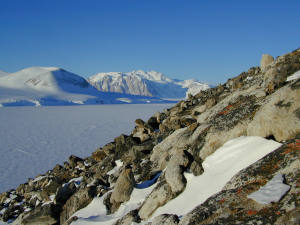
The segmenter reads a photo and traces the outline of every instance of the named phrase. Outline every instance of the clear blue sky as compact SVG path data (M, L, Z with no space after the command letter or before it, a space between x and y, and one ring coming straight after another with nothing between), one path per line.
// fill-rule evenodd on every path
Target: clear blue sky
M242 1L220 0L118 0L0 0L0 70L12 72L31 66L57 66L86 77L99 72L118 71L127 72L135 69L152 70L157 70L173 78L185 79L194 78L214 84L225 82L228 78L233 77L253 66L259 65L261 54L266 53L277 56L293 50L300 47L300 0L283 1L279 0Z

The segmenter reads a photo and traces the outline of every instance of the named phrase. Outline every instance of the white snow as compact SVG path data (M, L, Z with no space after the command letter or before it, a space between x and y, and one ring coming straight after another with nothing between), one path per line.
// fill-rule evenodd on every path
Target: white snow
M62 164L72 154L82 157L88 156L99 147L103 146L121 134L130 134L136 124L134 122L137 117L146 120L156 112L172 106L166 105L145 104L141 105L134 104L132 105L107 105L43 107L6 107L0 108L0 151L1 155L0 172L0 192L6 191L12 188L16 188L20 184L26 182L29 177L35 177L39 174L43 174L48 170L53 168L57 163Z
M284 179L283 175L281 174L276 174L271 180L267 182L267 184L262 187L257 191L250 194L248 197L254 200L259 203L264 204L268 204L272 202L278 202L286 193L290 188L290 186L283 183Z
M111 175L116 173L120 168L121 167L123 166L123 162L121 160L117 160L115 161L116 165L113 169L107 172L107 175Z
M287 80L285 81L290 81L295 80L300 78L300 70L298 70L298 71L291 75L292 76L287 77Z
M183 215L187 213L197 206L204 202L208 198L214 194L222 190L224 186L236 173L252 164L274 150L278 148L281 144L274 141L265 139L261 137L255 137L252 136L248 137L240 137L227 142L214 153L205 159L203 163L204 171L202 175L196 177L191 174L185 173L187 181L186 189L176 198L172 200L165 205L161 207L154 213L153 217L166 213L171 214ZM181 206L184 202L184 207Z
M79 186L83 179L83 178L81 175L80 177L74 178L68 181L68 183L74 182L75 186L78 187ZM65 185L64 183L63 187Z
M77 221L70 223L73 225L84 225L88 224L103 225L108 225L112 224L117 220L125 215L132 210L137 208L141 205L143 201L151 192L154 189L155 185L149 187L144 189L139 189L135 188L132 193L129 201L125 203L121 204L119 210L115 213L110 215L106 215L106 208L104 204L103 205L103 200L108 193L103 196L99 198L98 197L94 198L92 202L86 207L76 212L73 216L77 216L79 218Z

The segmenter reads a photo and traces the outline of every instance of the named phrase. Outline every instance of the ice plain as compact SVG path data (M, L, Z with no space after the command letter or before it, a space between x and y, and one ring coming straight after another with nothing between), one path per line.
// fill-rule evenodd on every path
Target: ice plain
M26 182L29 177L33 178L40 173L44 173L48 170L53 168L56 164L62 164L72 154L82 157L89 156L97 147L101 147L123 133L128 135L134 127L134 121L138 118L147 119L156 112L173 106L169 104L118 104L116 105L94 105L72 106L30 107L6 107L0 108L0 152L1 156L0 163L0 192L15 188L21 183Z

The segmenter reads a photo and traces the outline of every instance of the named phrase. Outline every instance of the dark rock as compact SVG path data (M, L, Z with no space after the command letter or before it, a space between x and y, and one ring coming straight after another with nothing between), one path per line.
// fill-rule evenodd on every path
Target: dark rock
M59 204L63 205L75 192L76 191L76 187L74 183L75 182L71 182L71 183L66 184L62 186L58 189L57 190L54 201L55 204Z
M76 167L78 162L82 162L84 160L74 155L71 155L69 158L69 163L72 168L75 168Z
M150 118L147 122L148 125L154 130L158 129L159 127L159 123L156 117L150 117Z
M62 211L60 215L60 224L64 224L75 212L87 206L97 194L97 188L94 186L90 186L85 188L84 187L80 189L68 199L62 209Z
M22 214L15 220L13 224L16 225L26 225L30 224L35 225L46 225L59 224L59 214L58 209L54 204L50 203L45 205L36 207L34 210Z
M98 162L103 160L107 155L102 149L97 149L96 151L92 153L92 156L94 160Z
M112 193L113 192L109 192L104 198L103 200L103 204L107 207L106 208L107 215L112 214L112 205L113 205L110 200Z

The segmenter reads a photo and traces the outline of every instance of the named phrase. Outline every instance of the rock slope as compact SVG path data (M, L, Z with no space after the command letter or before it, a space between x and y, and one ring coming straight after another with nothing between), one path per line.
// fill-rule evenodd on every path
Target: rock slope
M204 224L300 224L300 218L300 179L300 78L288 79L300 69L300 49L274 59L264 56L261 67L254 67L223 84L189 97L186 101L181 101L173 107L160 113L156 113L147 121L137 119L135 128L129 136L121 135L112 142L96 150L91 156L84 159L72 156L63 165L59 165L46 173L21 185L15 190L11 190L0 195L0 219L18 224L82 224L98 220L98 224L111 224L122 225L135 223L181 225ZM216 193L206 199L186 214L154 214L165 206L173 199L185 192L190 181L188 177L199 177L206 173L206 163L210 157L215 155L226 142L242 136L259 136L279 145L274 150L259 160L239 171ZM269 186L275 176L277 185L287 187L283 193L270 203L263 203L250 197L256 192ZM105 223L100 222L118 213L129 202L136 189L151 186L149 196L142 199L141 203L113 221ZM79 214L74 213L92 203L98 201L105 206L105 214L99 217L92 215L87 218L81 218ZM188 206L190 202L183 202L182 207ZM238 164L240 160L236 158L233 164ZM228 157L234 157L233 153L229 152Z

